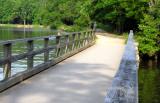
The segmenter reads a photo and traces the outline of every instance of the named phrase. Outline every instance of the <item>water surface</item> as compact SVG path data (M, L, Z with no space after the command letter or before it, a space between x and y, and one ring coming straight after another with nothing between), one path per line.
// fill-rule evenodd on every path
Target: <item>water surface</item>
M52 30L43 28L12 28L0 27L0 41L9 40L24 38L38 37L41 36L54 35L56 32Z
M140 63L139 72L139 103L160 103L160 62L153 60L149 60L151 61L143 61Z

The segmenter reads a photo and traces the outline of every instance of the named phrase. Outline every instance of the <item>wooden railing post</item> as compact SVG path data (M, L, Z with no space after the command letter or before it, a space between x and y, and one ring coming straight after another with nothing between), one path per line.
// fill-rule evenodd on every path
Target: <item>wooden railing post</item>
M93 37L93 42L96 38L96 34L95 36L96 30L96 26L97 26L96 22L94 22L93 31L93 35L92 33Z
M77 37L78 37L78 34L76 32L75 37L75 49L79 48L78 47L78 42L79 44L78 40L79 41Z
M88 32L84 32L84 46L87 45L87 40L88 42L87 38L88 40Z
M85 32L82 33L83 36L82 47L86 46L85 45Z
M69 41L69 35L67 35L69 34L65 35L66 42L65 53L69 52L68 51Z
M76 36L75 32L73 35L72 33L72 50L71 48L72 52L75 48L75 34Z
M92 42L91 41L91 31L88 31L88 43Z
M86 38L85 40L86 34L86 32L83 32L83 47L85 46Z
M10 43L3 45L4 53L4 58L8 58L7 64L6 62L4 65L3 71L4 77L4 79L6 79L10 77L11 75L11 59L10 59L12 55L12 44Z
M44 62L47 62L49 59L49 50L46 49L48 49L49 39L50 38L44 38L44 48L46 51L44 53Z
M94 40L94 30L92 30L91 33L91 42L95 41Z
M60 54L60 40L61 36L56 36L56 45L57 45L56 49L57 47L56 52L56 56L57 58Z
M34 57L31 55L30 54L27 58L27 69L32 69L33 67L34 62L33 59ZM28 42L27 40L27 45L28 53L32 52L34 49L34 47L33 40L29 40Z
M81 33L78 33L78 41L79 39L78 44L78 48L81 48Z
M86 32L85 35L85 45L89 44L88 43L88 32Z

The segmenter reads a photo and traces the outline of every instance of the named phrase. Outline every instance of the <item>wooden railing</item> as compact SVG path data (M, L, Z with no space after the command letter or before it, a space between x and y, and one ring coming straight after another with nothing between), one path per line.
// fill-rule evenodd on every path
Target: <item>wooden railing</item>
M137 46L135 44L133 36L133 31L131 30L130 32L123 56L117 74L116 74L111 86L107 91L107 95L105 99L105 103L138 103L138 71L139 59Z
M4 79L0 82L0 91L2 91L15 84L29 77L46 69L67 58L81 51L94 44L95 42L95 31L91 30L90 31L80 32L76 32L62 35L52 36L39 37L23 39L12 40L1 42L0 43L3 47L3 54L4 54L3 58L0 59L0 65L2 65L3 69L3 75ZM27 60L27 69L24 71L14 75L10 75L12 74L12 63L16 62L16 61L24 59L25 57ZM12 54L12 50L13 44L17 43L18 42L27 44L23 46L25 46L27 50L23 53L17 54L16 55ZM39 54L44 54L43 58L44 62L43 63L36 66L34 66L34 57ZM44 48L35 50L34 48L35 43L33 43L37 40L43 41L43 47ZM54 50L54 54L53 58L50 57L50 53ZM52 42L52 45L49 44Z

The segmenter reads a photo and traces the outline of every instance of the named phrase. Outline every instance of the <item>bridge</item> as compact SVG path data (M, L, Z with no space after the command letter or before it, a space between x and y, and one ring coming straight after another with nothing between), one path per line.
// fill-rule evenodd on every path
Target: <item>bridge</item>
M95 33L95 30L90 30L92 31L78 32L57 36L52 37L52 36L37 38L23 39L1 42L1 45L3 45L4 51L4 57L0 61L1 65L3 65L3 79L0 83L0 101L3 103L26 103L30 102L35 103L66 103L64 102L73 103L113 103L113 101L121 101L127 99L128 95L135 96L137 97L137 63L136 59L135 48L133 45L133 38L132 31L127 44L129 46L125 46L125 40L121 38L116 38L112 36L104 34L106 36L98 35L102 33ZM27 68L25 71L12 75L12 63L19 60L24 59L25 57L27 60ZM25 42L27 45L27 52L16 55L12 54L12 45L17 42ZM34 67L34 56L44 53L44 62ZM120 94L117 94L119 90L123 85L119 85L124 79L129 82L123 82L127 88L131 83L135 85ZM44 44L42 49L34 50L34 40L42 40ZM132 98L131 102L126 101L122 103L136 103L138 98ZM129 52L134 52L129 55L134 57L130 59L124 59ZM122 71L126 69L126 63L130 63L129 68L123 75ZM133 74L130 79L124 78L130 74ZM133 88L135 92L130 93L131 88ZM117 82L117 77L121 78ZM49 54L53 52L54 56ZM51 46L50 42L54 42ZM131 45L132 49L129 49ZM127 96L124 95L126 92ZM133 67L130 65L134 65ZM111 87L115 87L114 89Z

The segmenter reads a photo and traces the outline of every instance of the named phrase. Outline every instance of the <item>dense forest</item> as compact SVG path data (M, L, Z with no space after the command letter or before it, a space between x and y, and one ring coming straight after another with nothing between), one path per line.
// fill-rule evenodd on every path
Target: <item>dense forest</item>
M92 21L97 21L97 27L105 30L109 32L115 32L121 34L128 31L132 28L136 33L136 37L139 43L139 50L141 55L151 57L156 57L160 50L160 9L160 0L0 0L0 23L5 24L37 24L47 26L49 26L54 29L62 29L71 31L75 31L84 29L88 27Z

